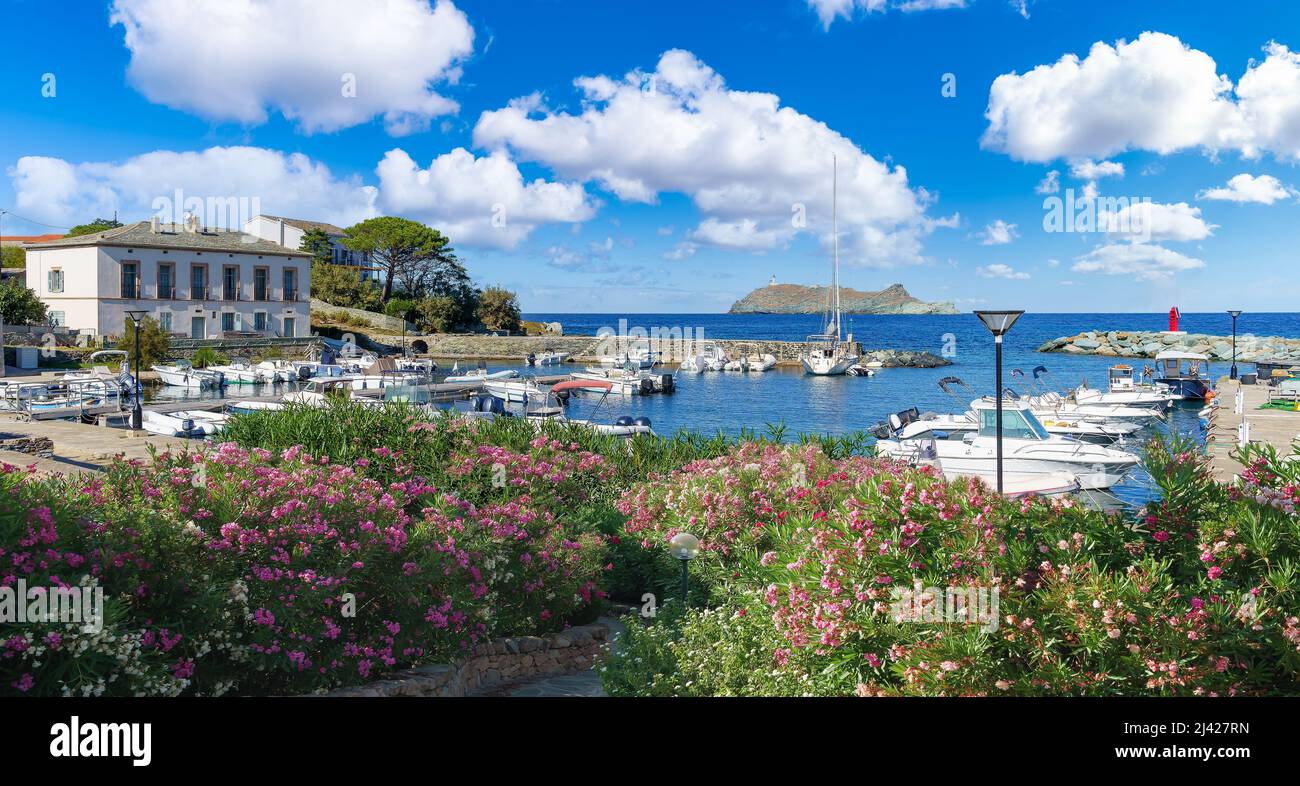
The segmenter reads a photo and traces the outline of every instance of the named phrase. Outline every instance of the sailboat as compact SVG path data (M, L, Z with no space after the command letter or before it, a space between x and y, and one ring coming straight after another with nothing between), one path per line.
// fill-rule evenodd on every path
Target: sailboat
M833 313L823 333L810 336L806 340L810 346L806 352L799 356L806 373L816 375L842 375L859 361L859 356L853 353L849 344L842 340L840 297L838 277L837 182L837 161L833 156L833 192L832 215L833 253L831 300L827 309Z

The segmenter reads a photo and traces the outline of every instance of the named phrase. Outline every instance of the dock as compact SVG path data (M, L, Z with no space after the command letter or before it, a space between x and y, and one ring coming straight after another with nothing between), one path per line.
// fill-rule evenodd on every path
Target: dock
M1207 433L1207 448L1215 478L1227 484L1237 477L1243 466L1229 455L1238 447L1242 421L1248 421L1250 442L1271 444L1282 454L1290 454L1300 440L1300 411L1284 411L1258 408L1269 400L1270 387L1265 385L1242 385L1239 380L1231 380L1226 376L1217 380L1215 405ZM1236 413L1236 401L1239 390L1243 395L1241 413Z
M202 441L160 436L143 431L87 425L76 421L50 420L22 420L8 413L0 415L0 440L45 438L53 441L53 456L44 457L0 449L0 461L19 467L36 466L37 472L68 474L104 471L116 456L147 461L151 448L159 452L200 448Z

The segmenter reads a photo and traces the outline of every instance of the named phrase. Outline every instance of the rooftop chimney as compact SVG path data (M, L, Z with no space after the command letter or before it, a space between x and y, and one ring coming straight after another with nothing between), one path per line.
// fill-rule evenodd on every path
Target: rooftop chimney
M150 224L150 232L153 234L158 234L160 230L160 221L159 216L155 215L151 217Z

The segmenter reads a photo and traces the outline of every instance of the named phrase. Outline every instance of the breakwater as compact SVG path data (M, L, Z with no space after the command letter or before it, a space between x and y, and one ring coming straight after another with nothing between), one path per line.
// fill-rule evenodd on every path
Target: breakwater
M567 352L574 363L596 363L600 357L619 353L629 345L615 336L499 336L472 334L437 334L410 337L407 343L422 353L435 357L462 360L506 360L519 361L531 354L537 355L548 351ZM808 342L773 341L711 340L731 357L770 354L776 357L778 365L798 367L800 354L808 350ZM877 361L886 367L932 368L949 364L948 360L928 352L892 350L863 350L857 342L853 342L863 362ZM700 350L700 344L666 339L637 342L634 338L630 343L632 347L647 346L674 364Z
M1155 357L1158 353L1167 350L1176 350L1197 353L1218 361L1231 361L1233 356L1232 337L1198 333L1173 333L1158 331L1088 331L1047 341L1038 347L1038 352L1058 352L1142 359ZM1236 356L1238 361L1249 362L1274 359L1300 361L1300 339L1277 337L1262 337L1251 334L1237 335Z

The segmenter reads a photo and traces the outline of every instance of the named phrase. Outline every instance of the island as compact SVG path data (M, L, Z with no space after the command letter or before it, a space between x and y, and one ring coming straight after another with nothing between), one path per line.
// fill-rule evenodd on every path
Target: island
M772 282L751 292L733 304L727 313L738 314L799 314L820 313L826 309L830 287L811 287L794 284L779 284ZM879 291L862 291L840 287L841 311L850 314L959 314L952 302L929 303L913 297L902 285L897 283Z

